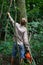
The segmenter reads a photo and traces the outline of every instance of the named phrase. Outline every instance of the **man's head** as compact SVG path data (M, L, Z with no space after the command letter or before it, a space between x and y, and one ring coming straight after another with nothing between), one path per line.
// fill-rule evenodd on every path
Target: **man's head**
M22 26L26 25L27 20L25 19L27 18L22 18L20 23L21 23Z

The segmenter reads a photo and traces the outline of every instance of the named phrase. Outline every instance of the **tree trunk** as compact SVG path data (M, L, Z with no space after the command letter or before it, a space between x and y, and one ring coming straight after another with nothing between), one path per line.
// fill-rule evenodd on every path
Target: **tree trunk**
M22 20L20 19L25 17L27 20L26 11L25 0L17 0L17 5L19 13L18 12L19 20Z
M17 3L17 7L19 11L18 18L19 16L19 20L20 22L21 18L26 18L27 19L26 11L25 0L17 0L16 3ZM33 60L33 65L36 65L34 59ZM31 53L31 51L29 52ZM31 54L31 55L32 55L33 54Z

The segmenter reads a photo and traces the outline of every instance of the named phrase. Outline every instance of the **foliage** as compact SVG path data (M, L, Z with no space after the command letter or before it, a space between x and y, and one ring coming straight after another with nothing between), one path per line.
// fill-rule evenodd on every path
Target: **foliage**
M28 25L27 23L28 27L28 32L31 32L32 33L32 37L30 42L32 54L35 60L37 65L43 65L43 18L42 20L43 16L43 0L26 0L27 16L28 18ZM0 16L1 14L0 19L0 54L7 56L6 57L11 55L12 51L10 50L12 50L13 42L12 43L13 39L12 38L14 33L13 29L14 29L12 25L12 23L10 23L10 22L7 15L7 11L9 10L10 2L9 0L2 0L4 1L0 0ZM15 10L14 6L14 2L13 0L12 5L10 8L10 12L12 17L14 18L15 16ZM1 41L4 40L3 42ZM5 27L7 26L7 28ZM6 34L7 32L7 36ZM5 39L6 37L6 41ZM30 6L30 4L31 4L31 5ZM9 25L7 25L7 24L8 24ZM3 37L4 37L4 38L3 39ZM2 60L2 59L1 58L1 60Z
M41 22L37 21L33 21L29 23L28 24L28 30L32 33L32 37L30 43L33 56L37 64L38 65L39 65L39 63L42 65L43 65L42 60L43 62L43 25L42 27L43 22L42 24L43 21L41 19Z
M43 14L42 11L43 13L43 1L41 0L42 1L38 0L31 0L33 1L29 0L26 0L26 4L27 8L26 6L27 10L28 22L28 31L32 33L32 37L30 42L32 53L37 65L43 65L43 25L42 27L43 23L43 18L42 20L43 16L42 18ZM30 1L32 6L31 7L33 6L32 10L31 8L30 10Z
M33 18L37 18L43 16L43 14L41 14L43 11L43 1L41 0L42 1L38 0L31 0L33 1L29 0L26 0L26 5L28 18L30 17ZM30 10L30 8L31 8L31 9Z

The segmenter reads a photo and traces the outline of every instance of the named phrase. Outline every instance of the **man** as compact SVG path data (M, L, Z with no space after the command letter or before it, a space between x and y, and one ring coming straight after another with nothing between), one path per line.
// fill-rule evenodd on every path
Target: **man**
M16 33L17 39L17 43L19 47L19 50L21 62L22 62L25 56L24 57L25 53L24 45L26 45L26 47L29 51L29 47L28 44L29 46L28 39L27 30L25 26L27 21L26 20L25 18L22 18L20 24L18 23L15 23L16 22L12 19L12 18L9 12L8 13L9 19L10 19L14 27L14 22L16 27ZM16 48L16 44L15 42L12 54L11 65L13 65L13 62L15 58L16 54L16 52L17 52L15 48Z

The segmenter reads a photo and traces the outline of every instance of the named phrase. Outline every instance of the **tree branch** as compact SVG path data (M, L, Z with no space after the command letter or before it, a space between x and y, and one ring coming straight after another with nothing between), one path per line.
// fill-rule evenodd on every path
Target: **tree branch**
M30 31L29 42L30 42L32 35L32 33Z
M2 8L1 10L0 17L1 18L3 12L4 0L3 1L1 9Z

